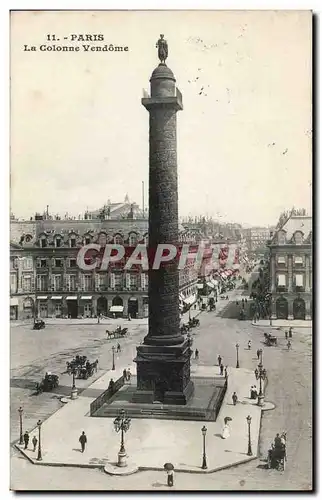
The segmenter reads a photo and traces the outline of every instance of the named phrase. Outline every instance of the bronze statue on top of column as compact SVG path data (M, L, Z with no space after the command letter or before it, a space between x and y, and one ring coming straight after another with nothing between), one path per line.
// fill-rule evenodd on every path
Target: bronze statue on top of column
M160 34L160 38L157 42L156 44L156 48L158 48L158 56L160 60L161 64L165 64L165 60L167 59L168 55L168 46L167 42L164 38L164 34Z

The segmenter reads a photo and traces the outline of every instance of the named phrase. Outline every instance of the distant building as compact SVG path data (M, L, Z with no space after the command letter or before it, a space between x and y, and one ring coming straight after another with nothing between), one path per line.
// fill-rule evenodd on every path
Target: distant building
M252 253L264 250L270 237L273 228L267 227L250 227L252 228L243 229L243 235L245 239L246 246L249 253Z
M269 245L270 279L270 289L272 296L272 318L285 319L293 319L310 320L312 317L312 291L313 287L312 278L312 218L308 216L299 216L291 215L281 227L275 233Z
M103 247L108 243L124 244L125 248L133 247L138 243L147 243L148 233L148 219L127 217L129 205L119 203L117 214L121 213L126 216L105 219L97 217L79 219L51 217L48 212L26 221L11 219L10 224L11 231L10 258L10 319L22 319L36 317L90 317L98 314L122 316L148 317L148 272L142 270L141 265L128 271L124 270L125 261L117 263L106 271L95 270L87 272L78 268L76 260L81 246L96 242ZM194 261L190 260L179 274L181 304L192 304L197 298L198 271L194 267ZM187 242L183 233L184 229L179 225L181 243ZM193 235L189 235L189 243L194 243Z

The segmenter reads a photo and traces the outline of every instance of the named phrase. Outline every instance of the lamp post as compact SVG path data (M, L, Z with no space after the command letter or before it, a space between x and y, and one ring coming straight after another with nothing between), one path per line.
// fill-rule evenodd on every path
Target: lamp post
M203 452L202 469L207 469L206 451L206 439L207 429L205 425L204 425L201 430L203 438Z
M247 454L248 456L252 456L253 455L252 451L251 442L251 429L250 431L251 421L252 419L250 415L249 414L246 418L248 426L248 450Z
M38 420L37 424L39 433L38 444L38 453L37 460L40 461L42 460L41 440L41 427L42 423L41 420Z
M112 349L112 370L115 370L115 346L113 346Z
M263 369L262 360L262 352L261 355L261 360L259 364L257 369L254 371L256 379L260 381L260 386L258 398L258 406L263 406L264 402L264 396L262 388L262 379L263 381L266 379L267 375L266 369L264 367Z
M71 395L71 399L76 399L78 394L78 391L76 387L76 377L77 371L75 367L73 367L71 373L73 378L72 385Z
M188 309L189 315L189 323L191 320L191 306L189 306L189 311Z
M19 444L22 445L23 445L23 435L22 420L23 408L21 407L19 407L18 412L19 412L20 428L20 435Z
M237 368L241 367L239 365L239 345L240 344L236 343L236 368Z
M119 415L114 421L114 427L116 432L117 432L121 431L121 440L120 449L118 455L118 461L117 465L120 467L124 467L127 465L126 460L126 453L124 443L124 433L128 431L130 427L131 419L125 416L125 412L122 408Z

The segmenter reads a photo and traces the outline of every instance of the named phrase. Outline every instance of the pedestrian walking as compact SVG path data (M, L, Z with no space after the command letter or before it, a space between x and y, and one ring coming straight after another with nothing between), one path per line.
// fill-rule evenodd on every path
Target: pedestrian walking
M127 371L125 368L123 371L123 381L125 382L127 379Z
M220 355L219 354L217 359L218 361L218 366L220 366L222 362L222 359Z
M95 371L97 374L98 370L98 359L96 359L95 364Z
M112 378L109 383L108 389L113 393L114 391L114 382L113 378Z
M120 353L121 351L121 347L119 342L117 345L117 353Z
M129 367L127 370L127 380L130 384L131 382L131 372Z
M197 348L195 351L195 359L199 359L199 352Z
M81 452L83 453L85 450L85 446L87 442L87 438L84 431L82 431L82 433L80 437L79 436L79 441L81 444Z
M234 392L232 396L233 405L236 405L238 400L238 398L236 392Z
M167 483L169 487L172 487L174 483L174 475L173 470L167 470Z
M251 340L249 340L247 346L248 344L248 350L252 349L251 348L251 344L252 344Z
M226 379L228 378L228 372L227 368L229 367L226 366L224 370L224 374Z
M288 332L289 331L285 330L285 337L286 341L288 337Z
M245 304L247 304L247 298L245 298Z
M194 304L194 310L196 310L197 304Z
M289 338L292 338L293 330L293 329L291 326L289 329Z
M33 448L33 452L37 451L36 450L37 445L38 441L37 437L34 435L32 440Z
M261 350L257 349L257 359L259 359L260 355L260 351Z
M288 350L290 350L291 346L291 342L292 341L288 340L287 345Z
M131 321L131 315L129 312L128 317L128 321Z
M23 438L24 439L24 443L25 445L24 449L27 449L28 448L29 440L29 433L26 431Z
M222 363L220 366L220 375L223 375L224 371L224 366Z

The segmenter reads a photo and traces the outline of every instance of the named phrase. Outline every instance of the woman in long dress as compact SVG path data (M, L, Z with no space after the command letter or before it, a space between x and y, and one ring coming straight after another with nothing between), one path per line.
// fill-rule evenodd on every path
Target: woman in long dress
M225 439L229 438L230 436L230 428L228 424L228 423L224 425L222 432L222 438Z

